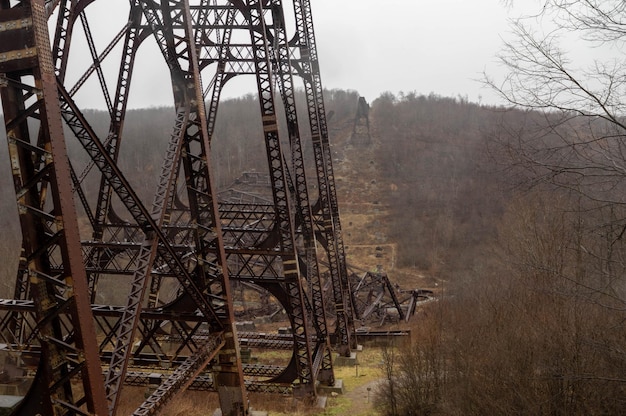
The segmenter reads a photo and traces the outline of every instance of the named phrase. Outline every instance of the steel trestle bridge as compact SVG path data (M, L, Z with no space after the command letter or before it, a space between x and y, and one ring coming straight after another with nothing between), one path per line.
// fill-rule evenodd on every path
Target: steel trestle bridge
M331 350L348 357L356 346L355 318L374 314L374 307L392 305L405 318L386 275L367 274L359 280L351 278L345 255L310 0L131 0L119 3L101 0L0 0L0 93L22 240L13 298L0 300L0 350L6 351L12 368L30 369L32 382L13 415L117 415L124 385L152 385L150 396L132 414L155 415L173 396L187 388L217 391L223 415L247 415L249 391L285 393L313 402L319 385L335 385ZM211 168L211 146L221 95L228 82L243 75L255 78L261 119L258 138L264 142L267 159L267 184L272 196L245 201L218 197ZM170 133L150 203L146 203L118 162L126 150L124 124L136 82L147 75L140 64L151 47L167 74L157 88L171 88L173 109ZM276 334L237 330L235 287L251 288L272 297L289 320L290 331ZM243 353L249 348L288 350L285 365L249 363ZM104 104L109 116L106 134L97 133L85 115L86 96ZM119 28L91 11L118 6L124 15ZM107 304L111 281L128 290L123 304ZM80 148L89 162L80 164L68 156L68 143ZM296 89L304 90L306 109L296 110ZM357 292L362 289L369 293L364 302ZM287 128L279 132L279 113Z

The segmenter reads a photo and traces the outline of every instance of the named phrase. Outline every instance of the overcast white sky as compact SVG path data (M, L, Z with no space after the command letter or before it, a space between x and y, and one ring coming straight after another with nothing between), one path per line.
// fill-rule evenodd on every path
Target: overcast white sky
M516 8L508 9L498 0L311 0L323 85L327 88L355 89L370 102L384 92L415 91L421 94L435 93L444 96L466 96L470 101L497 104L497 96L480 84L483 71L497 76L503 70L498 66L496 56L509 32L507 19L535 12L541 5L540 0L521 0L516 2ZM130 106L134 108L164 105L171 105L171 90L165 62L143 59L137 63L132 83ZM128 4L127 0L111 0L106 2L95 2L87 9L93 32L105 29L115 34L126 20ZM250 77L246 80L237 78L224 87L223 97L233 97L256 91L254 79ZM104 104L86 92L76 97L87 108L104 108ZM151 45L144 44L140 50L140 56L160 56L153 41ZM98 49L102 50L112 36L108 35L102 42L96 39ZM117 74L117 63L113 63L112 71ZM92 75L91 83L97 83L96 77ZM73 75L82 74L84 68ZM77 51L87 51L86 46Z
M370 101L384 92L414 91L425 94L432 92L445 96L466 95L470 100L494 103L496 96L478 82L484 71L495 74L502 72L495 58L510 30L506 19L537 11L541 4L536 0L518 1L515 9L506 9L500 0L385 0L311 0L323 81L326 88L349 88L357 90Z
M483 71L496 76L504 71L498 64L496 56L510 32L508 19L537 13L541 6L540 0L521 0L514 3L514 7L508 7L500 0L311 0L322 79L325 88L355 89L370 102L387 90L393 93L415 91L421 94L435 93L444 96L467 96L470 101L494 104L500 103L495 94L480 83ZM238 85L225 88L225 96L237 96L239 92L254 91L253 79L249 83L237 80Z

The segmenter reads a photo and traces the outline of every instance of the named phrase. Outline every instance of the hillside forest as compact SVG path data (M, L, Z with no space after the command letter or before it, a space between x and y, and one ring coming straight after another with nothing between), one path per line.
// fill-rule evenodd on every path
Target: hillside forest
M333 90L325 92L342 220L345 227L348 262L367 267L374 266L358 245L386 245L394 254L375 260L400 287L434 289L438 300L422 308L413 322L414 343L404 351L386 351L387 378L375 397L380 414L543 414L560 415L619 414L626 406L625 255L625 220L623 176L609 169L608 157L622 150L609 141L595 142L584 140L595 129L610 129L600 120L590 121L533 111L480 105L463 99L411 93L385 93L371 101L369 140L356 141L352 131L359 94L355 91ZM264 171L266 165L256 98L251 95L222 102L212 148L216 184L224 190L244 171ZM132 110L126 120L124 149L118 162L148 202L154 183L173 115L171 107ZM0 244L0 286L3 297L11 296L21 239L5 147L0 148L0 221L4 232ZM106 128L107 114L93 110L85 113L96 130ZM88 163L77 144L67 141L74 163ZM563 137L573 132L585 146L580 148L565 144ZM545 118L554 117L554 129L546 133Z
M414 321L414 342L401 351L389 350L386 362L393 370L376 396L380 414L539 414L562 415L619 414L626 406L626 352L625 220L623 171L616 167L616 160L623 162L623 147L606 122L537 111L485 106L457 98L411 93L385 93L371 101L369 139L356 141L352 133L359 93L355 91L331 90L325 93L342 220L345 227L348 262L369 267L368 258L357 250L358 244L391 246L394 255L377 260L399 286L433 289L438 299L421 309ZM256 98L250 95L222 102L211 150L217 188L226 189L245 171L264 171L267 162L258 130L260 123ZM126 119L124 148L118 164L148 202L154 184L174 114L171 108L132 110ZM11 297L21 239L5 145L0 148L0 224L4 230L0 245L0 291L3 297ZM107 128L107 114L95 110L84 113L98 132ZM68 151L75 164L88 164L87 156L70 139ZM596 131L606 131L605 140L589 141ZM375 221L362 216L368 210L377 213ZM86 186L87 193L98 186ZM547 117L552 128L545 129Z

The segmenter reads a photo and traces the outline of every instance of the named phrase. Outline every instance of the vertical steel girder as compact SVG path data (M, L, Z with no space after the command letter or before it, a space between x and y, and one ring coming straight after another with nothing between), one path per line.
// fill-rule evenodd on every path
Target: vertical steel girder
M341 301L345 309L341 310L342 318L338 320L338 325L345 325L346 329L338 328L338 333L342 338L341 345L343 354L347 356L346 345L356 349L356 339L350 335L354 332L354 317L352 293L349 283L346 259L340 220L338 202L332 160L323 94L317 49L314 32L310 0L294 0L294 7L300 40L301 54L309 59L302 59L308 72L304 71L303 76L310 118L315 119L315 123L311 121L311 131L314 147L321 146L323 159L316 158L316 165L319 169L323 160L324 166L323 173L317 177L325 179L328 192L326 198L319 197L318 210L322 212L323 224L328 245L332 245L329 239L334 240L334 251L331 257L335 258L336 265L331 265L331 270L337 267L342 292ZM332 220L332 231L328 223L329 215ZM316 112L318 116L312 116ZM329 252L333 251L330 247Z
M221 227L212 179L208 154L209 148L209 135L204 105L204 100L192 19L188 1L184 0L179 2L169 1L161 1L161 8L163 15L164 30L167 34L164 45L155 32L160 47L167 49L168 59L176 104L190 109L190 114L186 128L183 143L182 165L185 174L188 203L192 222L197 225L194 235L198 275L202 285L218 315L219 321L209 327L223 331L224 347L217 352L216 364L211 367L214 377L214 384L218 392L223 415L238 415L247 413L247 397L244 384L240 352L236 334L234 314ZM178 32L174 30L175 25L181 27Z
M281 0L272 0L270 4L274 26L274 42L275 70L286 116L291 153L292 173L292 181L291 186L297 211L296 224L300 225L304 240L304 270L309 286L312 305L310 318L315 325L318 345L324 351L321 363L323 367L322 381L331 385L335 383L332 368L332 359L328 334L317 253L317 245L314 229L314 222L308 190L305 168L304 156L302 151L293 80L285 22Z
M133 1L130 8L128 24L125 31L120 33L125 33L120 67L111 115L109 130L106 141L106 148L109 155L114 162L118 159L124 119L128 102L129 92L137 49L144 37L140 36L140 10L138 6L138 1ZM101 240L104 226L111 211L111 198L113 190L111 185L103 176L100 181L100 186L95 211L94 240ZM99 57L90 68L98 68L100 62L103 58ZM77 85L87 78L90 71L88 70ZM94 284L98 276L93 276Z
M283 268L284 284L292 311L292 326L297 369L300 383L301 394L315 397L315 392L312 355L302 288L295 244L295 227L290 208L285 166L278 133L278 122L275 110L273 80L270 58L270 50L267 37L262 3L257 0L247 0L249 22L260 107L266 146L276 219L275 225L279 240Z
M292 192L295 196L297 217L296 221L306 237L309 257L305 263L310 272L303 268L303 275L317 276L316 262L310 260L313 256L315 243L307 229L311 216L306 213L310 206L307 193L302 160L298 155L300 151L299 130L292 91L293 91L292 73L302 74L300 67L304 61L308 62L309 56L298 58L293 67L290 58L294 53L293 41L287 42L284 30L284 19L281 3L274 1L268 3L268 8L271 12L271 22L266 31L270 43L273 47L271 56L273 67L285 109L292 157L293 174L289 175L287 179ZM340 351L345 355L350 353L350 333L354 331L354 322L346 318L352 309L348 305L344 306L344 295L350 292L347 286L347 271L343 272L345 289L341 290L340 267L334 236L330 235L320 238L330 260L335 299L338 310L348 312L340 313L337 322L340 344ZM226 72L232 76L249 73L256 74L254 46L242 44L215 47L211 43L206 49L205 63L217 62L220 73ZM326 331L322 305L315 281L311 280L311 287L314 316L313 320L321 339ZM325 175L325 166L324 155L320 144L315 155L318 176ZM323 196L328 195L326 178L320 178L323 201L330 201ZM317 126L318 108L313 99L309 99L309 110L313 109L315 118L314 122ZM228 22L231 28L244 26L235 14ZM306 39L303 12L297 15L301 24L302 39ZM320 233L334 233L334 227L321 227ZM326 218L331 219L330 203L326 203ZM330 356L324 359L324 366L330 370ZM216 84L212 96L218 96L220 84ZM224 10L216 8L214 14L220 16L225 14ZM216 16L216 24L222 24L224 20ZM211 109L216 106L215 97L211 102ZM321 94L321 83L317 84ZM289 182L293 177L296 182ZM225 49L228 55L224 58ZM321 206L318 201L317 207Z
M22 248L30 283L30 295L34 301L37 325L34 331L41 346L41 356L37 381L18 410L18 414L43 413L53 415L77 414L106 414L106 403L89 297L86 272L82 263L77 214L73 202L69 162L66 149L56 89L56 82L48 32L44 1L19 2L12 7L4 0L0 5L0 19L5 30L0 32L0 47L5 58L0 64L0 90L23 240ZM31 120L39 124L37 139L33 143L27 123ZM72 327L62 326L60 318L61 313L70 315ZM82 379L82 386L78 388L72 384L72 378L79 374ZM70 354L75 354L79 359L71 359ZM53 272L53 268L60 269L60 273Z
M312 205L319 239L327 253L337 315L335 332L338 336L340 354L349 355L350 349L356 347L356 341L351 335L354 331L354 311L349 282L335 185L322 90L310 3L309 1L294 0L293 4L295 13L296 35L288 42L289 46L283 49L288 57L296 56L290 63L289 73L299 75L304 82L313 146L319 193L318 201ZM219 62L219 70L225 73L224 77L256 73L253 45L242 43L230 45L226 48L212 44L206 48L205 66L211 63ZM239 15L246 15L238 12L231 20L231 28L246 27ZM224 16L224 9L215 6L212 16ZM275 56L272 56L273 62L280 62L282 54L280 48ZM272 20L271 30L279 34L279 28ZM213 17L217 25L224 24L223 18ZM213 91L214 96L220 93L217 86ZM271 38L271 44L278 44L277 39ZM287 74L287 68L283 66L283 74ZM228 59L222 58L225 53Z
M298 395L314 398L316 380L333 385L334 379L316 248L318 240L329 258L342 354L350 350L353 325L339 220L310 9L307 1L294 1L297 31L295 39L288 39L281 0L201 0L191 6L188 0L129 1L128 21L99 54L86 14L94 0L0 1L0 22L10 22L0 34L0 88L23 237L22 253L13 300L25 302L20 309L1 302L0 337L10 345L31 348L37 340L42 360L33 387L19 414L116 414L121 391L131 360L151 350L155 359L180 365L174 373L134 414L155 414L175 393L187 388L206 367L212 372L211 384L218 391L223 415L247 414L247 402L227 266L235 279L250 280L274 294L291 314L293 359L285 370L246 368L247 375L269 377L268 385L248 385L248 390L281 391L292 382ZM219 211L211 176L208 153L222 88L234 75L256 74L273 197L271 209L255 215L242 214L248 208L231 206ZM176 110L175 122L150 211L117 165L138 47L150 36L154 38L169 69ZM294 93L293 74L304 78L320 195L316 204L309 199ZM111 120L105 138L98 137L74 99L94 73ZM130 289L126 305L120 310L92 305L99 293L101 276L127 276ZM89 66L71 87L65 79L74 68L70 58L73 38L81 32L89 50ZM91 159L79 175L64 149L62 120ZM289 151L282 150L274 100L274 82L280 92L287 119ZM118 44L121 55L114 96L110 95L103 63ZM175 278L180 286L171 303L155 309L163 275ZM91 227L91 240L80 242L73 194L77 196ZM82 184L96 166L99 186L94 202ZM201 70L217 62L214 80L203 93ZM248 31L251 42L236 46L230 39L234 29ZM165 348L159 334L164 324L171 328L172 352ZM49 16L57 19L51 48L47 30ZM174 186L182 180L187 194L179 199ZM146 309L141 306L149 283L151 296ZM80 373L83 385L78 389L70 380ZM35 134L27 130L28 121L38 126ZM204 110L204 95L211 98L208 110ZM247 227L252 222L261 226L257 231ZM103 380L100 361L106 364Z
M310 5L308 1L293 0L296 26L295 38L288 43L297 50L300 56L290 64L290 71L302 77L304 84L311 132L319 194L317 203L313 205L313 213L317 219L316 226L320 240L327 253L334 298L334 304L337 318L335 331L337 335L339 352L343 355L350 355L350 349L356 347L356 341L351 335L354 331L354 322L352 302L340 222L329 141L319 68ZM294 53L286 48L287 56Z

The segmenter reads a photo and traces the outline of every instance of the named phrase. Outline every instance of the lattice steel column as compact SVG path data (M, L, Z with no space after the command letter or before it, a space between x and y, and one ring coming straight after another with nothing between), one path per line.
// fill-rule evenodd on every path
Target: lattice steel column
M162 0L159 7L142 4L144 14L150 23L159 46L166 57L170 71L176 106L189 109L189 117L185 130L181 160L184 170L191 221L196 225L193 235L197 261L197 281L216 313L217 320L207 320L213 331L223 331L224 345L217 353L216 362L212 368L223 414L233 416L247 413L247 397L244 384L239 347L237 340L230 284L226 270L226 258L214 189L210 172L209 139L192 19L188 1L170 1Z
M60 415L86 412L106 415L106 403L85 270L82 261L77 217L72 195L70 169L64 139L49 39L44 0L18 2L12 7L9 1L0 1L0 21L4 30L0 31L0 54L5 58L0 61L0 95L2 102L23 239L23 252L27 266L38 326L34 334L40 341L42 354L36 380L16 414L31 415L35 414ZM28 121L38 124L40 133L36 142L30 138ZM72 384L72 377L81 373L82 387ZM67 313L72 321L61 323L61 313ZM62 270L54 274L53 269Z
M320 227L326 241L325 245L328 255L337 315L336 330L339 340L339 350L342 355L350 355L350 348L355 348L352 296L348 279L347 267L339 214L330 147L319 65L310 4L310 0L294 0L294 11L301 59L298 63L300 67L300 74L304 80L307 103L319 189L319 198L316 207L322 219Z
M283 266L284 284L292 311L292 322L300 393L307 396L315 396L312 355L309 342L309 333L294 238L295 226L290 210L285 167L279 138L277 117L275 112L273 83L268 42L263 14L262 2L257 0L248 0L250 30L261 113L276 215L276 224Z
M304 238L304 255L306 271L306 277L310 287L311 320L315 326L317 339L314 363L319 363L322 367L321 381L330 384L334 384L334 378L330 348L317 254L317 243L314 231L314 223L309 196L296 104L290 55L290 50L285 25L284 9L281 0L271 0L271 6L274 35L274 40L273 44L276 76L284 106L291 153L292 174L291 174L293 190L295 196L297 211L296 219ZM314 372L317 376L319 368L315 368Z

